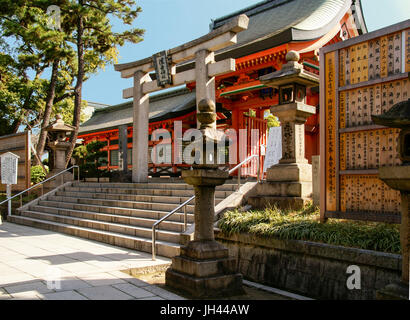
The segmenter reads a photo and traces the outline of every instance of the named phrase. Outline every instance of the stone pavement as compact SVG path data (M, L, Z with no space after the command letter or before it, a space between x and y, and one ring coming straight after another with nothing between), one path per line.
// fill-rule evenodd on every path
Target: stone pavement
M170 259L159 257L153 262L150 254L120 248L92 241L39 229L3 222L0 226L0 299L36 299L59 300L130 300L134 299L151 300L178 300L183 298L159 287L140 280L120 271L137 268L156 268L170 264Z

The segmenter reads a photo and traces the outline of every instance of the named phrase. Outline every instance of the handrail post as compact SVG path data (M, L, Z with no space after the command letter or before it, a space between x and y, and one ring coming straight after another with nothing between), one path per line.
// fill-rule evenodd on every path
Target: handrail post
M257 161L257 181L259 184L260 180L260 168L261 162L260 164L261 160L260 162L261 159L259 155L257 158L258 158Z
M241 165L238 169L238 190L240 189L241 183L241 170L242 166Z
M7 184L6 191L7 191L6 194L7 198L11 198L11 185L9 184ZM8 215L11 216L11 199L9 199L8 204Z
M152 228L152 260L155 261L156 259L156 232L155 227L156 229L155 223Z
M185 204L184 209L184 231L188 230L187 229L187 208L185 207L187 207Z

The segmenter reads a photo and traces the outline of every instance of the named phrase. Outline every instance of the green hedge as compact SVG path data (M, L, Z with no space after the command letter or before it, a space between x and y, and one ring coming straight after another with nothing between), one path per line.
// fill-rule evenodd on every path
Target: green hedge
M36 165L31 167L31 182L34 184L36 184L46 179L46 174L43 169L40 165ZM45 167L48 173L48 168L46 165Z
M395 253L400 253L400 231L398 225L370 222L361 222L357 221L329 219L327 223L319 223L319 210L310 204L302 210L294 212L290 211L282 211L275 208L269 208L263 211L258 211L240 212L236 210L227 212L219 223L219 228L227 235L235 233L249 233L261 236L292 240L304 240L364 249Z

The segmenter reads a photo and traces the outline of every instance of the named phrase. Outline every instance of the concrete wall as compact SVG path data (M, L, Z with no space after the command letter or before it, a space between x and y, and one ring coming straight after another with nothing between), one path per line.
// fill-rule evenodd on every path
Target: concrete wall
M230 253L236 260L237 271L243 274L244 278L318 299L375 299L377 290L392 282L400 280L401 270L401 255L391 254L367 250L356 249L311 242L302 241L269 239L246 234L227 236L218 231L215 238L229 248ZM348 279L351 275L346 272L349 265L356 265L360 267L361 275L361 289L349 290L346 284Z

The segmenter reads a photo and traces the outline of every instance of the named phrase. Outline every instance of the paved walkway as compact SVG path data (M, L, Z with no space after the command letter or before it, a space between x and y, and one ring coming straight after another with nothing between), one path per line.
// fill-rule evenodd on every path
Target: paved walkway
M128 300L132 299L155 300L174 300L183 298L176 295L157 286L149 284L120 271L133 268L153 267L171 263L169 259L158 257L156 261L152 261L150 254L124 249L96 242L39 229L3 222L0 226L0 300L7 299L96 300Z

